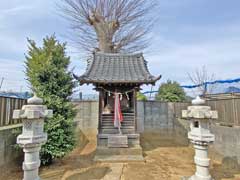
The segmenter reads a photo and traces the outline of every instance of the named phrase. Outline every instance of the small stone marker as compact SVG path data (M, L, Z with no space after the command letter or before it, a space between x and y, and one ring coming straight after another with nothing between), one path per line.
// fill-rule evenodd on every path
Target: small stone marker
M115 148L128 147L128 137L125 135L109 135L108 138L108 147L111 148Z

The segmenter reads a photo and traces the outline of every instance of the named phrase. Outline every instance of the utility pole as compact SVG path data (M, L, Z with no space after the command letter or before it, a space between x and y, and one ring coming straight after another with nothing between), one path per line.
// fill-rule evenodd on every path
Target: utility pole
M4 79L4 77L2 77L0 85L0 90L1 90Z
M151 86L150 97L149 99L151 100L152 90L153 90L153 86Z

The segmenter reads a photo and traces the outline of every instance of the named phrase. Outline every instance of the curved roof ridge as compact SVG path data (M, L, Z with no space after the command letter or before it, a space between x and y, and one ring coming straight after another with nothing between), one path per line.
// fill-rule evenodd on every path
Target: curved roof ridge
M101 83L105 84L112 83L116 84L119 83L133 83L141 85L142 84L156 84L154 83L162 77L160 76L155 77L151 74L147 66L147 62L144 57L142 53L129 54L125 54L101 53L93 53L92 61L88 65L86 69L85 73L77 78L80 82L80 84L89 83L97 84Z
M96 55L112 56L143 56L143 53L142 52L136 53L111 53L97 52L92 53Z

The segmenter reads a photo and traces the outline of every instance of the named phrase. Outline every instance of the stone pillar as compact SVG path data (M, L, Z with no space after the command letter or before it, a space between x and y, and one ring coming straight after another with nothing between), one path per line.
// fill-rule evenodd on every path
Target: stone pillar
M218 116L217 111L211 111L211 109L209 106L205 106L205 101L198 97L192 101L193 106L189 106L187 110L183 110L182 113L182 117L190 120L190 132L188 132L188 138L190 139L191 143L193 143L195 151L194 161L196 165L196 174L191 177L186 179L193 180L212 180L212 178L209 172L209 168L210 160L208 157L208 144L214 142L215 136L210 132L209 128L210 124L209 120L212 119L217 119Z
M47 139L47 134L43 132L44 128L44 119L50 117L52 117L52 110L48 110L46 106L42 105L43 102L41 98L39 98L34 95L35 96L27 100L28 104L23 106L21 110L14 110L13 114L13 118L16 119L22 119L23 126L22 130L22 134L20 134L17 138L17 143L23 148L24 154L24 160L22 168L24 172L24 175L23 180L39 180L38 171L40 164L39 152L41 148L41 145L45 143Z

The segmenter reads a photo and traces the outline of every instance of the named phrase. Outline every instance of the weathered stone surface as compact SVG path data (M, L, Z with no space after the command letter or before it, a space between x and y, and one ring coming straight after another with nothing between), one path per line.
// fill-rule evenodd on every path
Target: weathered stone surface
M218 115L216 111L211 111L211 108L208 106L202 106L206 102L198 97L196 99L192 101L193 106L189 106L187 110L182 110L182 115L183 117L191 120L190 125L190 130L188 134L188 137L193 144L194 144L195 152L194 161L196 165L196 171L194 175L189 178L189 180L211 180L212 178L209 172L209 168L210 160L208 157L208 144L214 141L214 136L210 131L210 126L209 119L216 119Z
M77 114L74 120L76 122L77 126L83 130L88 130L90 129L95 130L93 129L97 130L98 126L98 111L99 105L97 101L80 101L78 102L73 102L74 105L76 110L77 110Z
M96 152L97 155L102 156L106 156L123 155L138 155L142 156L142 150L141 146L137 145L139 146L136 146L128 148L113 148L101 147L97 147Z
M128 147L128 136L124 135L109 135L108 138L108 147L112 148L121 147Z
M165 129L173 131L174 129L174 109L173 104L169 103L165 103L156 101L138 101L137 104L137 123L136 132L139 133L144 132L142 131ZM74 101L73 103L77 112L77 114L74 120L79 128L87 133L88 130L97 130L98 128L98 107L99 105L97 101ZM118 131L117 128L116 131Z
M141 132L150 130L165 129L173 130L174 128L174 114L173 110L174 108L172 103L166 103L155 101L138 101L137 104L138 109L137 112L137 121L138 119L137 126L137 132Z
M143 162L144 160L143 156L139 155L109 155L111 156L103 155L96 155L94 159L95 161L100 162Z
M12 163L16 163L16 161L22 154L22 153L13 146L16 145L16 135L15 135L11 132L15 131L23 125L19 124L16 124L18 125L13 125L7 126L0 128L0 168L3 164L5 168L7 165L7 167L12 165Z
M135 146L136 145L140 145L140 135L138 134L126 134L126 135L128 138L128 146L131 147ZM101 147L105 147L103 146L107 147L108 145L108 136L111 134L98 134L97 136L98 138L97 145Z
M224 156L225 158L236 159L237 159L239 166L240 164L240 127L229 127L217 125L211 125L211 131L214 133L215 137L215 141L213 144L214 149L220 154Z
M205 104L205 100L200 98L198 95L196 98L192 100L192 104L195 105L200 105Z
M137 161L142 161L144 160L142 152L142 149L140 145L140 138L139 140L140 135L138 134L127 134L121 135L120 139L121 140L117 139L117 140L115 139L120 137L113 137L116 136L120 136L120 135L102 134L98 134L97 138L98 137L96 153L94 160L104 162L104 161L109 162L116 162ZM109 136L111 143L111 147L109 147ZM126 145L127 142L127 147Z
M23 146L24 156L24 161L22 167L24 171L24 176L23 180L39 180L38 171L38 169L40 165L39 152L41 148L41 145L46 142L47 138L47 134L43 132L44 120L44 118L51 117L52 115L52 110L48 110L46 106L40 104L44 101L34 95L35 96L29 99L28 100L29 105L24 105L21 110L16 110L13 115L15 119L22 119L23 124L23 128L22 133L17 138L17 142L22 148Z
M182 113L182 117L185 118L189 118L204 119L204 118L211 119L216 119L218 118L218 114L217 111L211 111L209 106L190 106L189 105L188 110L183 110Z
M122 173L124 165L123 163L112 163L107 165L109 166L111 170L110 173L106 174L102 179L103 180L121 180Z

